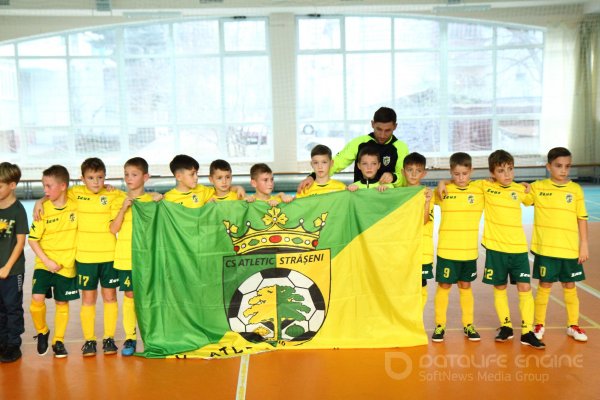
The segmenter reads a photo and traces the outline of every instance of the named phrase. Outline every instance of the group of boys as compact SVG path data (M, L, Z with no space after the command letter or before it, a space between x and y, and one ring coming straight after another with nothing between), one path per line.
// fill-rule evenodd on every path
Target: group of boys
M574 282L585 278L581 264L588 259L586 214L581 187L567 178L572 158L565 148L555 148L548 155L549 179L533 183L530 188L514 183L514 159L501 149L489 156L490 180L471 181L471 157L465 153L454 153L450 159L451 182L441 182L434 200L432 190L425 190L422 283L422 306L427 302L427 279L433 278L433 205L440 206L442 216L437 250L434 342L443 342L450 286L458 283L465 335L471 341L481 340L473 324L473 295L469 284L477 277L476 267L479 225L482 213L485 209L483 244L486 249L486 264L483 281L494 286L495 305L501 325L496 341L505 341L513 337L506 290L508 276L517 284L522 321L521 343L543 349L542 339L550 287L557 279L563 284L568 316L568 334L581 342L588 339L578 324L579 306ZM69 315L69 301L82 297L80 317L85 342L82 348L83 356L96 355L95 312L99 281L104 307L103 354L115 354L118 349L114 340L118 312L116 286L123 292L123 325L126 336L122 355L133 355L136 349L136 321L132 275L132 202L160 201L162 195L145 192L144 185L149 178L148 163L136 156L124 164L125 193L104 184L106 169L100 158L89 158L80 166L83 184L69 188L69 174L65 167L55 165L43 171L44 198L36 203L33 223L29 232L25 210L13 194L21 176L18 166L8 163L0 163L0 248L2 252L0 275L0 361L10 362L20 358L20 336L24 330L22 300L25 237L29 233L29 243L36 256L30 309L36 332L38 355L47 354L50 331L46 322L45 298L55 296L56 310L52 348L56 358L67 357L64 338ZM255 164L250 171L250 182L256 193L247 196L242 186L232 186L232 169L225 160L216 160L210 165L209 178L213 188L198 184L199 163L189 155L177 155L169 165L177 186L163 195L165 200L190 208L201 207L210 202L244 199L249 202L263 201L272 206L295 199L284 193L273 194L274 184L273 173L266 164ZM380 191L399 186L419 186L426 173L426 158L418 153L407 154L402 161L402 176L390 183L378 175L382 162L380 150L367 144L358 150L356 165L359 179L347 187L341 182L330 178L334 162L328 146L316 145L311 152L314 184L297 192L297 198L344 190L373 189ZM522 225L520 204L536 205L532 251L535 256L533 277L540 280L535 301L535 318L526 240Z

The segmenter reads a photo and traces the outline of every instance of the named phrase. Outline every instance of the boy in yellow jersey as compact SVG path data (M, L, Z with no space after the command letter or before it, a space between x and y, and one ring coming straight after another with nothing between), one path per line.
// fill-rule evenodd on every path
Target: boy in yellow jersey
M32 318L37 334L37 351L39 355L45 355L48 350L49 329L46 320L46 310L45 299L47 293L53 293L56 305L55 318L55 330L52 342L52 349L56 358L63 358L69 355L64 345L64 339L69 317L69 301L79 299L75 262L77 246L77 206L75 201L67 197L67 192L69 181L69 174L66 168L60 165L54 165L43 171L42 181L45 195L48 200L44 204L43 220L33 222L30 232L29 241L30 246L36 255L33 278L32 295L30 310Z
M332 192L345 190L346 186L344 183L330 178L330 171L333 166L332 152L330 148L324 145L318 144L311 151L311 164L315 177L314 183L309 187L297 194L296 198L300 198Z
M422 307L424 311L428 296L427 285L427 280L433 278L433 261L434 247L433 238L434 214L433 210L434 204L432 200L432 193L431 189L426 188L425 193L424 219L423 236L422 241L423 245L422 264ZM427 175L426 166L426 158L417 152L413 152L404 157L402 173L408 186L420 186L422 179Z
M360 148L356 161L356 165L362 176L360 180L348 185L347 190L353 192L360 189L375 189L381 192L394 187L393 183L383 184L377 178L377 173L381 165L379 150L372 146L368 145Z
M69 191L69 197L76 199L79 219L78 225L76 265L78 276L78 286L81 291L82 299L82 305L80 313L81 324L85 342L82 348L83 356L96 356L96 337L94 332L98 291L98 281L100 285L104 308L103 312L104 326L103 351L105 355L116 354L118 349L114 342L118 313L116 290L119 282L117 270L114 269L114 257L116 242L116 238L109 228L113 213L119 199L123 197L124 193L118 190L109 191L105 189L104 183L106 172L106 167L100 158L88 158L82 163L81 168L83 185L74 186Z
M269 166L263 163L259 163L252 166L250 170L251 186L255 188L256 192L254 194L247 197L247 202L254 202L255 200L267 202L271 206L273 207L277 205L281 202L288 203L294 199L293 196L287 195L285 193L281 192L276 195L271 195L274 188L274 179L272 171Z
M238 193L232 190L232 169L230 165L227 161L221 159L217 159L210 164L209 171L209 180L213 186L214 190L214 194L209 201L219 201L238 200Z
M507 282L509 275L511 284L516 284L519 296L519 307L521 314L521 344L544 350L545 346L533 333L534 302L530 282L530 267L527 253L528 247L522 224L521 203L529 207L533 202L532 194L526 194L524 185L514 183L514 158L505 150L497 150L490 154L488 161L492 181L485 180L477 181L484 193L485 204L484 213L484 229L482 244L486 250L486 258L483 282L494 286L494 304L501 325L495 340L501 343L513 338L513 330L510 314L507 291Z
M197 183L198 177L199 163L193 158L187 155L177 155L170 163L170 169L176 179L176 187L165 193L164 201L174 202L188 208L198 208L203 206L212 198L215 193L215 189ZM245 192L243 188L239 186L233 186L232 188L237 194L239 198L244 198Z
M578 326L579 312L579 302L575 282L584 280L585 276L582 264L589 259L587 223L588 215L585 207L583 190L580 186L570 180L569 175L572 159L570 151L562 146L549 150L546 167L551 178L534 182L531 186L534 202L534 226L530 251L535 255L533 271L533 277L539 281L535 302L534 332L539 339L543 338L546 313L552 284L557 281L561 281L567 313L567 335L572 337L577 341L586 342L587 338L585 331Z
M22 355L20 348L22 343L21 334L25 331L24 322L23 297L23 282L25 271L25 263L24 248L26 237L29 232L26 211L20 201L16 198L15 191L21 177L21 170L17 165L2 161L0 165L0 362L9 363L18 360Z
M123 356L132 356L136 350L136 316L134 302L134 287L132 279L132 242L133 214L130 208L134 201L145 202L153 202L153 196L145 192L144 185L149 178L148 163L142 157L135 157L128 160L124 165L124 180L127 186L127 196L117 199L113 213L113 219L110 225L111 232L117 235L115 254L114 268L118 271L120 291L124 291L123 306L123 327L126 335L124 344L121 352Z
M480 336L473 325L474 315L474 299L470 283L477 278L478 239L480 222L484 204L483 193L480 186L473 184L470 179L472 171L472 163L471 158L467 153L460 152L452 154L450 158L451 183L445 187L447 194L441 198L438 191L435 198L435 204L439 206L441 210L435 279L438 283L434 300L435 320L436 325L432 338L435 343L444 341L449 294L452 284L458 284L464 334L471 341L480 341Z

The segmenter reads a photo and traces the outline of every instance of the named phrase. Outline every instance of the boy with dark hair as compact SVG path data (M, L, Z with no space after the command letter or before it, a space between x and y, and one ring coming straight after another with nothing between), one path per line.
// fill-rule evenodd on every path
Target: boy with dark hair
M478 240L479 226L484 205L483 193L480 187L471 183L472 164L471 157L467 153L457 152L450 157L450 163L451 183L446 186L446 194L441 196L439 189L436 193L435 202L441 209L441 221L439 229L439 236L435 278L438 283L434 304L436 326L431 339L435 342L443 342L446 326L446 317L449 299L449 293L453 284L457 284L462 312L462 321L464 334L471 341L480 341L480 336L473 325L474 315L474 300L470 282L476 279L477 275Z
M534 182L531 186L534 202L534 226L531 244L531 252L535 255L533 271L533 277L539 280L535 301L534 333L541 339L545 331L545 318L552 284L557 281L561 282L567 314L567 335L580 342L585 342L588 338L584 330L579 327L579 301L575 283L586 279L582 264L589 259L587 223L588 215L585 207L584 194L581 186L570 180L569 176L572 160L572 156L569 150L563 147L557 147L549 150L546 168L550 174L550 178Z
M43 171L42 181L45 197L49 200L43 203L44 210L42 220L32 222L29 243L36 256L33 278L32 295L30 311L36 332L37 348L38 355L45 355L48 350L49 329L46 320L46 307L45 300L47 293L53 293L55 300L55 330L52 342L52 349L56 358L65 358L68 354L64 344L64 339L69 317L69 301L79 299L79 292L77 288L77 273L75 265L75 260L77 248L77 230L78 222L76 201L68 198L69 173L65 167L60 165L54 165Z
M311 164L315 177L315 183L300 193L295 197L300 198L332 192L339 191L346 189L345 184L339 181L330 178L330 171L334 164L332 157L332 153L330 148L324 145L318 144L311 151Z
M227 161L221 159L217 159L210 164L209 171L209 180L213 186L215 192L209 201L219 201L238 200L238 196L236 192L231 190L232 188L232 169L230 165Z
M424 310L428 297L427 284L427 280L433 278L433 256L434 252L433 233L434 222L433 224L434 213L433 208L435 203L431 201L433 192L426 187L425 192L424 221L423 234L422 277L422 306ZM405 180L408 186L420 186L422 179L427 175L426 166L426 158L418 153L414 152L409 154L404 158L402 172Z
M510 314L507 291L507 283L509 275L511 283L516 283L519 296L519 307L521 314L521 343L536 349L544 349L545 345L533 333L534 302L530 284L530 267L527 254L528 248L522 224L521 204L528 206L533 204L532 196L525 193L525 187L514 182L514 158L505 150L497 150L490 154L488 161L489 170L493 181L483 180L476 182L483 189L485 202L484 213L484 230L482 244L486 250L486 257L483 283L494 285L494 304L501 325L495 340L501 343L513 337L513 329Z
M358 168L361 172L361 178L357 181L347 187L347 190L353 192L359 189L375 189L381 192L394 187L394 185L390 183L386 184L382 184L377 178L377 172L381 165L380 155L377 149L371 146L365 146L360 149L357 158L357 164Z
M121 197L116 201L110 226L110 231L118 237L115 249L114 266L118 274L120 291L124 291L122 310L123 318L122 322L126 337L121 353L125 356L130 356L135 353L137 341L136 328L136 317L134 299L134 287L132 279L132 244L133 214L130 208L134 201L145 202L153 201L152 195L146 192L144 186L149 178L148 162L140 157L135 157L128 160L124 165L124 180L127 187L127 196Z
M197 183L198 177L199 163L193 158L187 155L182 154L174 157L170 164L170 169L175 177L177 183L176 187L165 193L165 200L171 202L177 203L189 208L198 208L203 206L212 198L216 190ZM239 197L243 198L246 195L244 189L240 186L234 186L233 188Z
M29 232L26 212L23 206L16 198L15 191L21 177L21 170L17 165L2 161L0 165L0 362L13 362L19 359L22 354L20 348L22 341L20 336L24 331L23 290L23 283L25 268L24 248L26 236Z
M274 177L271 169L267 164L261 163L253 165L250 170L251 185L255 188L256 192L252 195L248 196L247 201L250 202L254 202L255 200L264 201L273 207L277 205L281 202L288 203L292 201L293 197L281 192L276 195L271 195L274 188Z

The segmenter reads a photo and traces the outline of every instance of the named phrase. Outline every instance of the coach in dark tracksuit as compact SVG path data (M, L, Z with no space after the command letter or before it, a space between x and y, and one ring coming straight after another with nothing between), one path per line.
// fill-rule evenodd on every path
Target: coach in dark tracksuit
M361 148L368 145L379 150L381 166L375 178L383 184L393 183L395 187L402 186L405 181L401 172L403 165L403 159L409 153L407 144L397 139L393 134L397 126L397 120L395 111L392 108L382 107L375 112L372 122L373 132L367 135L360 136L351 140L333 159L334 163L330 171L330 175L343 170L354 161L354 182L359 181L362 176L356 164L356 158ZM297 191L300 192L306 188L311 186L314 181L314 174L311 174L300 183Z

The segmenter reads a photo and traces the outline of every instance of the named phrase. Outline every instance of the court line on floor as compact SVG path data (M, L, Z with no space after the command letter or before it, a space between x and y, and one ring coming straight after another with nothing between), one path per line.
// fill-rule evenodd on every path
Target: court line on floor
M245 354L240 357L240 365L238 377L236 396L236 400L245 400L246 395L247 383L247 379L249 366L250 354Z

